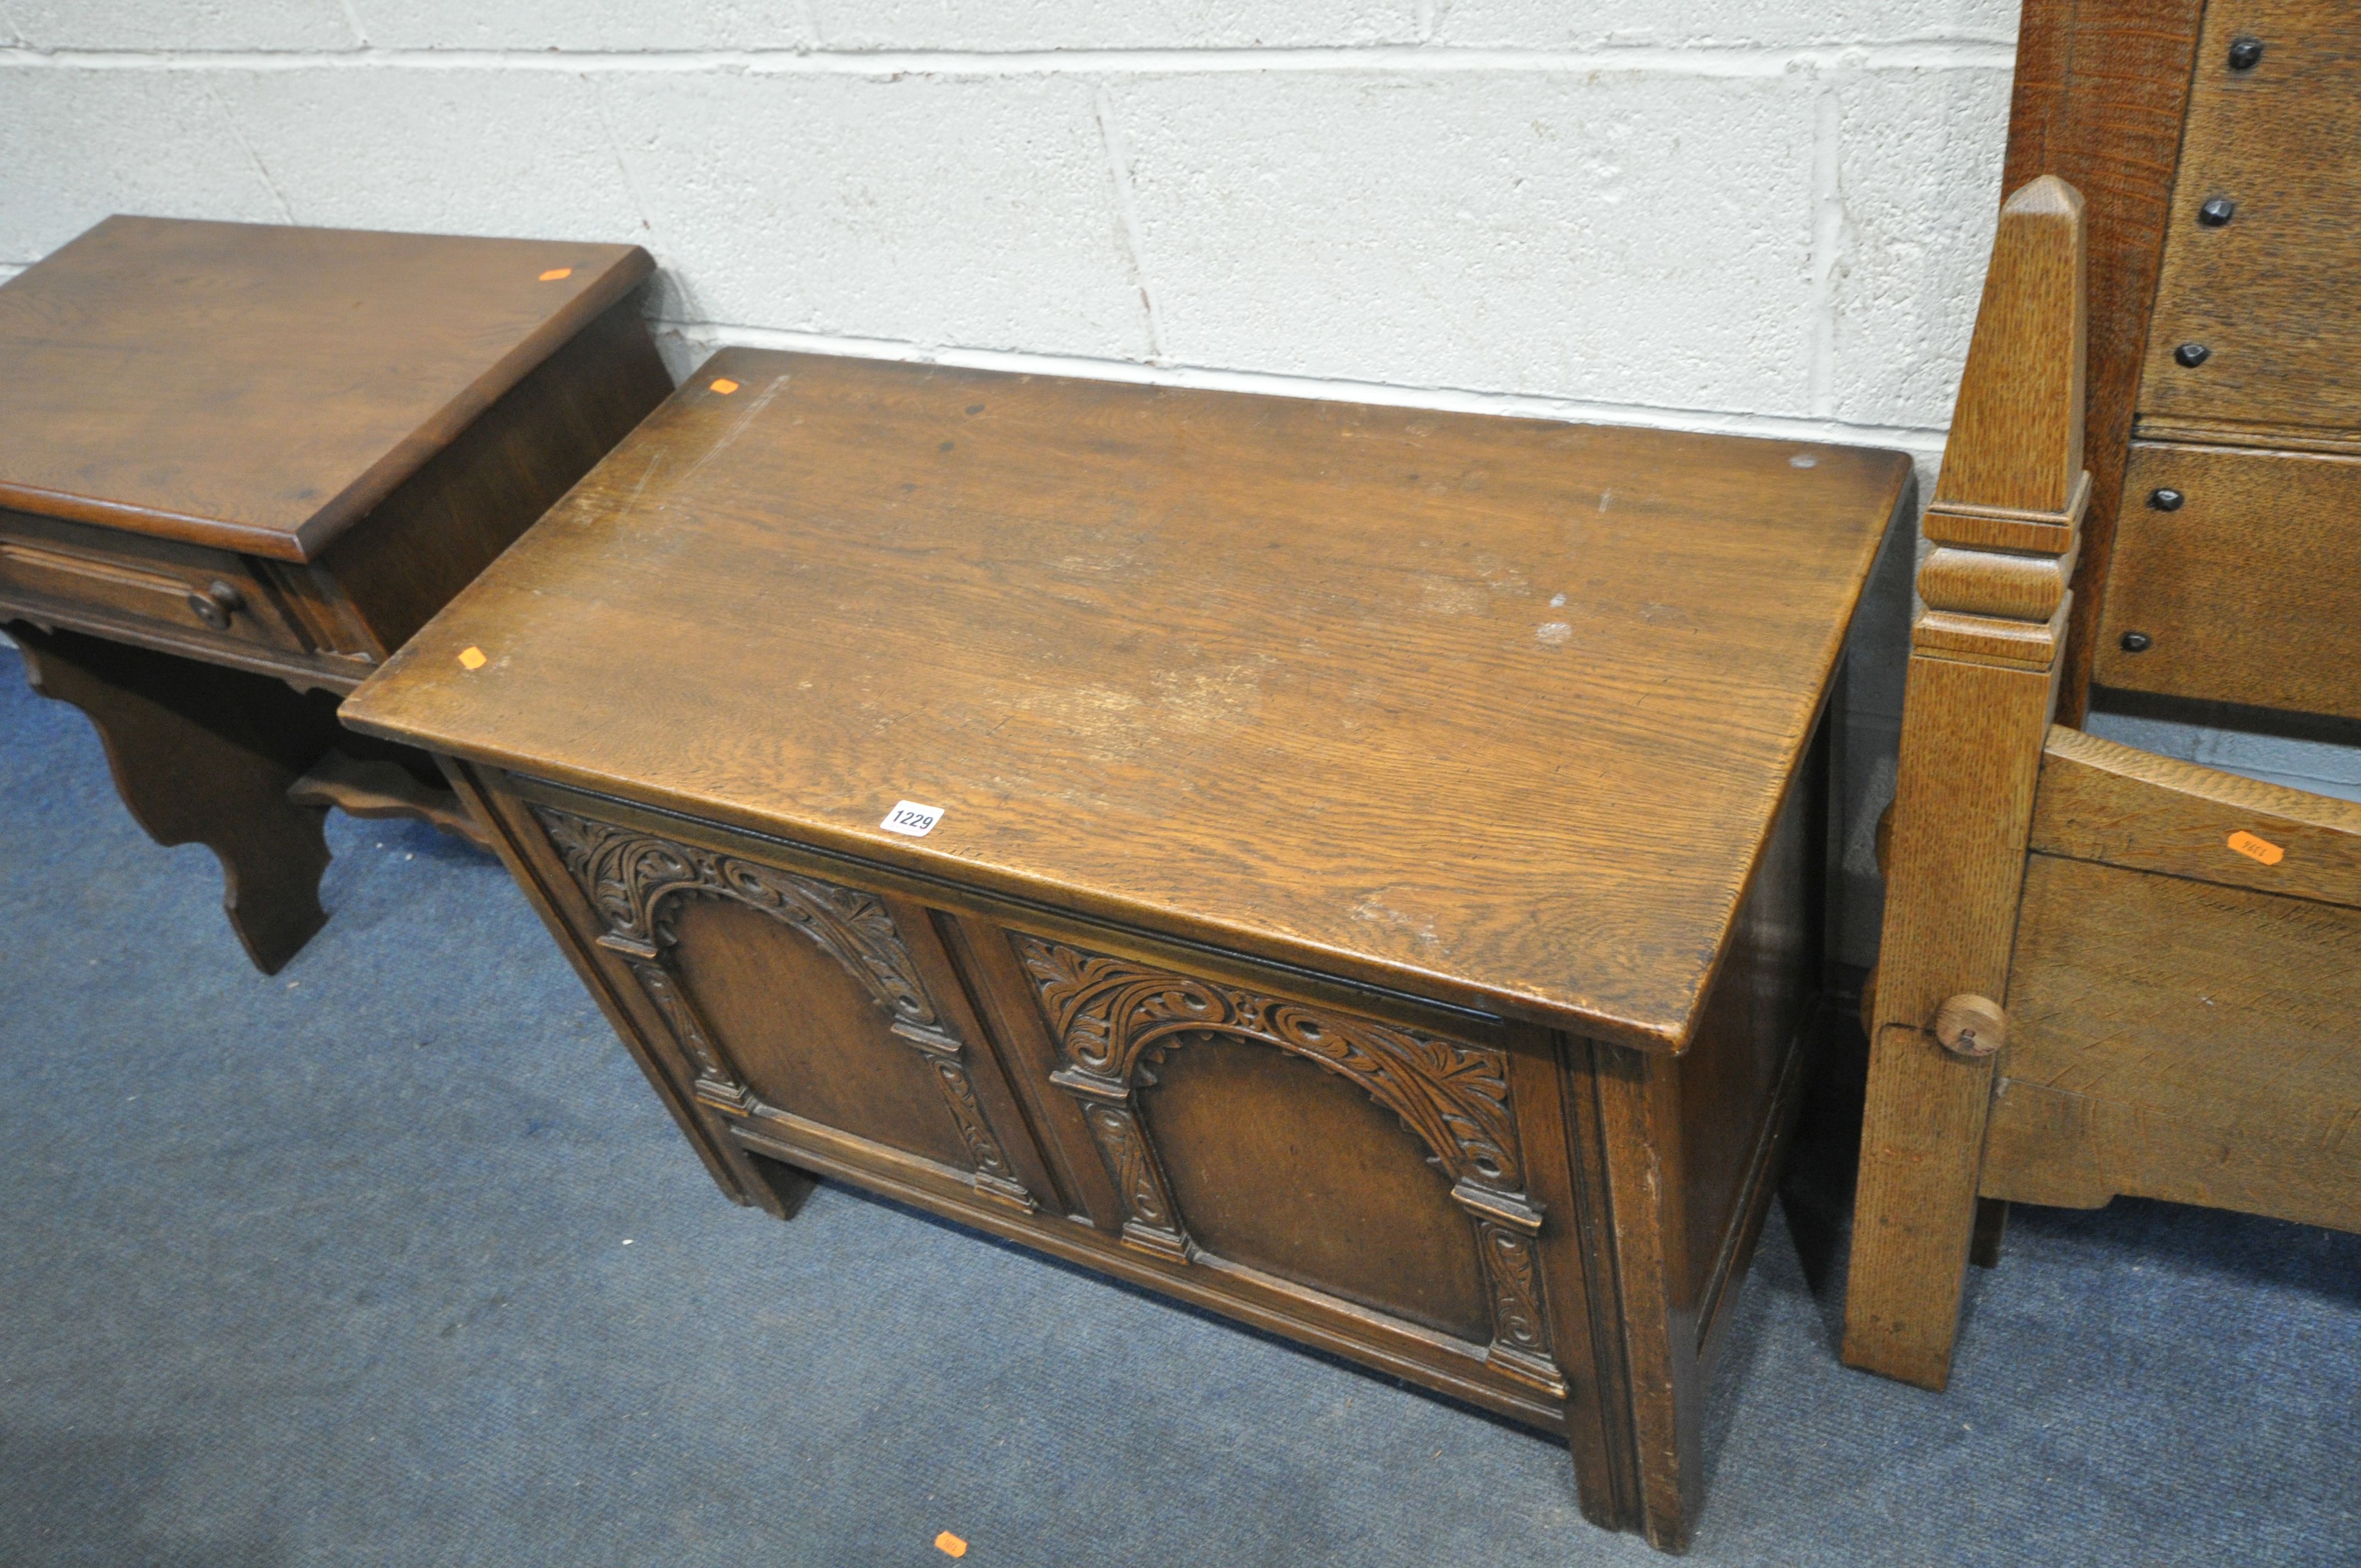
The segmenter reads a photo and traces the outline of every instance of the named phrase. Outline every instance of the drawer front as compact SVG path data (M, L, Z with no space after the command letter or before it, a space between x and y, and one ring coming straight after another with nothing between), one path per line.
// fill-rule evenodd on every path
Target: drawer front
M2103 685L2163 695L2361 718L2361 459L2136 442L2132 449L2103 603L2093 675Z
M276 594L236 554L16 512L0 511L0 595L52 607L70 620L77 610L88 612L102 625L133 621L215 640L298 652L307 646L285 618Z
M2167 435L2191 435L2194 428L2361 431L2361 314L2351 308L2355 284L2361 277L2361 161L2350 152L2361 130L2361 15L2345 0L2213 0L2200 43L2139 400L2140 416ZM2263 43L2260 59L2243 71L2230 66L2232 44L2245 38ZM2183 345L2202 346L2203 357L2193 366L2175 357Z
M1454 1340L1493 1371L1555 1398L1565 1389L1552 1338L1538 1245L1544 1220L1523 1157L1509 1052L1257 986L1191 972L1179 962L1117 955L1065 938L1005 927L998 933L1020 967L1055 1058L1045 1088L1078 1111L1115 1189L1125 1245L1246 1284L1276 1278L1332 1303Z

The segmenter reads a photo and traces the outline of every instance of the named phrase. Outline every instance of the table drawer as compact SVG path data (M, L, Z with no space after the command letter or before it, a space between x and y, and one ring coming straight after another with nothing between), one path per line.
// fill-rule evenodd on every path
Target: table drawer
M2353 564L2361 557L2361 459L2151 443L2133 444L2103 604L2093 675L2103 685L2164 695L2361 718L2361 581Z
M0 511L0 596L57 607L70 620L76 610L87 611L101 626L118 626L128 620L221 640L301 652L308 646L283 614L278 597L240 555L13 511Z

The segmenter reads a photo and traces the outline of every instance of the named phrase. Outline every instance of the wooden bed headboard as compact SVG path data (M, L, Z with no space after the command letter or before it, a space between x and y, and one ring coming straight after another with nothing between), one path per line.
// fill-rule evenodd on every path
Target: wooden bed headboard
M2361 162L2345 155L2361 106L2361 15L2326 0L2027 0L2023 17L2004 189L2054 173L2083 192L2090 246L2088 456L2093 484L2065 656L2059 718L2079 724L2093 686L2360 721L2361 718L2361 322L2349 304L2361 271Z

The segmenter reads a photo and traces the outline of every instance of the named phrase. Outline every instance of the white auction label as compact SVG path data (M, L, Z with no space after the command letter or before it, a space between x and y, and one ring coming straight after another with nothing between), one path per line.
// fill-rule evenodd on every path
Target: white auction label
M944 808L921 805L905 800L898 802L879 825L884 829L911 837L924 837L937 826L944 814Z

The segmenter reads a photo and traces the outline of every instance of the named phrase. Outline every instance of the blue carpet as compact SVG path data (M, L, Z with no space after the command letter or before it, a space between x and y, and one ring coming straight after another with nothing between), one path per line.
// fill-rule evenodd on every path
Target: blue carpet
M76 713L27 693L12 652L0 659L0 1561L11 1564L939 1564L938 1530L969 1539L968 1565L1651 1563L1662 1558L1581 1521L1562 1446L832 1186L785 1227L720 1199L502 872L424 829L331 817L330 926L276 979L251 970L221 917L212 856L148 843L114 799L97 742ZM2095 1213L2019 1210L2003 1268L1976 1276L1952 1394L1930 1397L1837 1365L1833 1281L1813 1292L1784 1221L1773 1216L1717 1394L1710 1497L1692 1561L1705 1564L2361 1563L2361 1237L2127 1201Z

